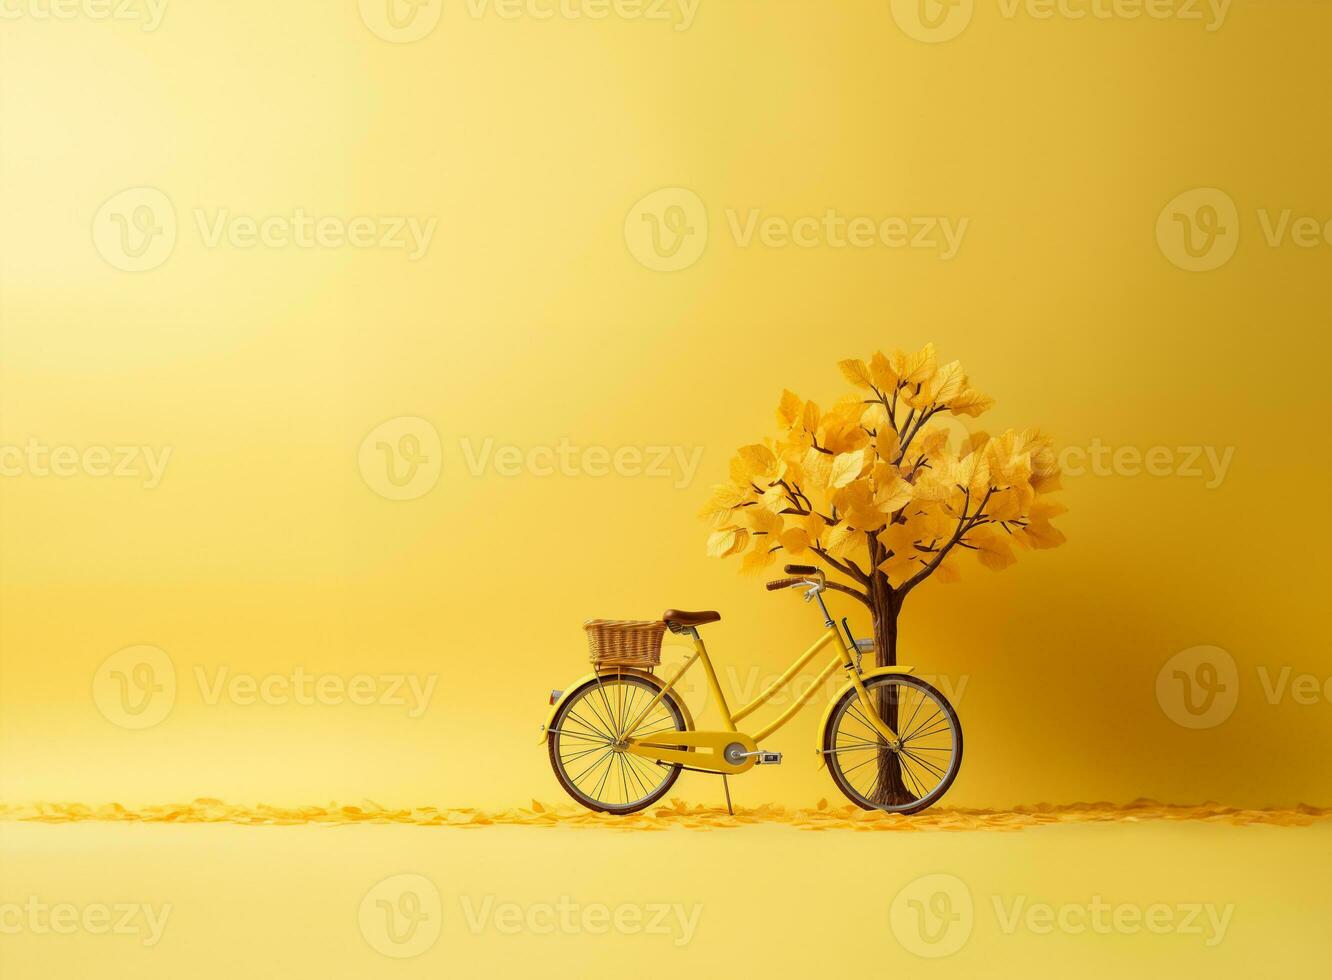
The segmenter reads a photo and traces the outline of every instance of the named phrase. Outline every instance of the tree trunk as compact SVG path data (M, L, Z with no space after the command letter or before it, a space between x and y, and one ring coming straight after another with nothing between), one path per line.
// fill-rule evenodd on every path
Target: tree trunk
M873 575L869 590L877 666L897 666L898 619L903 597L894 593L886 577L880 571ZM917 795L911 791L904 781L899 755L885 747L878 751L877 780L869 796L872 802L887 806L899 807L917 800ZM900 734L898 726L898 700L896 692L890 687L880 689L874 696L875 706L879 716L889 728Z

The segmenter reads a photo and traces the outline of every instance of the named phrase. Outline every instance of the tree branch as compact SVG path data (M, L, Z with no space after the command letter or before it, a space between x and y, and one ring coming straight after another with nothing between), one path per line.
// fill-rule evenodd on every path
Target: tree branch
M929 419L943 407L936 404L921 413L916 419L913 428L911 416L909 416L905 426L907 433L900 443L898 456L894 462L895 466L900 465L908 453L911 443Z
M947 542L935 553L933 558L920 571L904 582L899 590L903 596L929 576L940 564L953 547L959 543L964 536L984 515L984 509L995 489L990 486L973 516L968 516L967 509L969 498L969 490L965 492L964 508L955 532Z
M826 564L863 585L868 582L868 576L856 566L854 562L849 559L843 562L833 557L824 549L815 544L810 547Z
M850 595L868 607L872 606L871 605L869 598L866 594L848 586L843 585L839 583L829 581L825 582L826 588Z

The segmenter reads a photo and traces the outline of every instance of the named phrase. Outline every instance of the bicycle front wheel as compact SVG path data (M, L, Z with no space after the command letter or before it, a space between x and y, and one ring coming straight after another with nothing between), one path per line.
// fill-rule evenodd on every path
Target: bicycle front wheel
M672 691L645 712L660 689L653 681L633 674L605 673L583 684L563 701L552 722L548 736L550 762L560 784L577 802L594 811L627 814L646 808L664 796L680 775L681 765L660 763L624 751L626 739L688 729L683 712Z
M961 727L955 711L941 693L924 681L903 673L874 677L865 682L874 711L900 738L900 746L892 747L872 726L855 688L848 690L834 707L824 732L823 751L831 777L843 793L861 808L906 814L916 813L934 804L949 789L960 767L963 743Z

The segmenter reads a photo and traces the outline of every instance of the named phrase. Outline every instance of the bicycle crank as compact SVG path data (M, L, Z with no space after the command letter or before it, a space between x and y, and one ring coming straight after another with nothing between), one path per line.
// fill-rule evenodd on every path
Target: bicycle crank
M733 743L725 749L725 758L734 765L742 765L745 759L754 758L754 765L779 765L782 760L782 754L778 752L763 750L745 751L743 746L738 743Z

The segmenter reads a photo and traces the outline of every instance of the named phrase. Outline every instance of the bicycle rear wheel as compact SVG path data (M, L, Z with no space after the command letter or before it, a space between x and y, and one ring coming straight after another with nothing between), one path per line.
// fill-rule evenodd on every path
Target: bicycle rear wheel
M581 685L563 701L549 728L548 743L551 765L560 784L577 802L594 811L626 815L648 807L666 794L679 776L681 765L660 763L623 751L627 738L688 730L684 714L673 693L669 692L644 715L644 711L661 688L652 681L634 674L605 673Z

